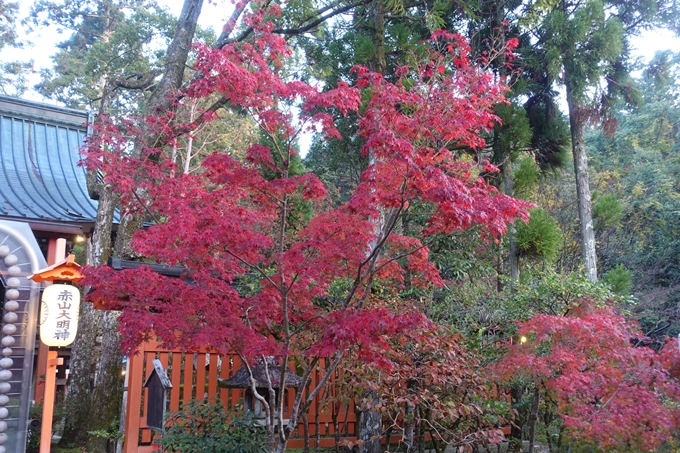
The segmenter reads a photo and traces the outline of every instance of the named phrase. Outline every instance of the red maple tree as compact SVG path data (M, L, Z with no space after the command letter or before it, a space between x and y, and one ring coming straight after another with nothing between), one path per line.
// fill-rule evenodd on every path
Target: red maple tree
M507 356L498 364L497 372L506 383L518 379L531 380L539 389L545 400L554 404L568 436L576 440L594 445L603 451L652 451L678 432L680 425L680 410L677 404L680 388L668 371L669 365L678 363L677 348L660 355L647 347L636 347L636 339L642 335L609 307L596 308L586 301L582 301L581 305L571 310L568 316L537 315L527 322L520 322L518 334L526 337L527 341L510 345Z
M270 33L271 26L262 20L266 11L257 11L249 19L257 34L250 42L230 45L220 50L197 46L197 76L183 96L214 100L248 114L260 128L262 141L251 145L243 162L225 153L215 153L203 161L201 173L180 175L160 147L145 149L139 159L126 153L131 135L142 132L166 138L162 145L172 144L173 137L195 128L193 124L180 124L172 111L121 126L101 126L96 144L87 151L86 164L103 172L107 181L120 193L124 209L144 212L154 224L134 236L133 247L140 256L162 263L185 267L185 279L169 279L144 268L116 273L105 267L86 270L86 283L96 288L88 297L122 308L120 327L125 350L132 351L151 334L161 338L166 346L191 350L209 345L222 354L235 350L251 365L255 359L273 356L283 364L293 357L304 358L303 388L322 358L330 360L318 385L307 393L298 390L289 422L283 427L283 401L270 384L268 400L252 389L266 411L272 451L284 451L289 435L344 355L390 370L390 336L428 323L416 308L396 312L372 290L377 283L396 295L408 270L412 285L441 285L435 266L428 261L427 238L476 225L485 226L489 239L505 232L507 222L527 216L527 204L501 194L479 174L497 169L487 163L458 158L455 149L483 146L479 133L489 130L497 119L490 107L503 100L504 87L470 61L468 45L462 37L439 31L429 44L429 58L420 65L401 68L394 83L364 68L357 68L355 86L340 81L337 87L324 92L303 82L282 80L281 63L291 53L281 38ZM331 115L359 111L362 104L361 89L370 94L362 109L359 130L372 161L350 201L336 209L327 209L325 186L312 174L294 175L291 171L295 141L302 132L319 126L329 139L341 139ZM427 224L415 237L396 233L400 220L413 204L427 205ZM313 207L314 217L303 224L291 222L302 204ZM338 298L328 298L331 285L343 281L347 290ZM238 289L244 279L256 280L249 290ZM209 108L199 121L213 121L216 117ZM290 370L283 366L279 383ZM265 14L278 13L274 5Z

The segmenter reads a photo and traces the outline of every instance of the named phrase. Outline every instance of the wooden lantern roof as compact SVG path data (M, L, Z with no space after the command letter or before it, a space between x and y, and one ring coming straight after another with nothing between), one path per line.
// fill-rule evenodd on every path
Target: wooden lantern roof
M39 283L44 281L48 281L52 282L57 281L69 281L75 283L77 283L85 277L80 273L81 266L75 262L75 255L70 254L67 258L37 272L28 278Z

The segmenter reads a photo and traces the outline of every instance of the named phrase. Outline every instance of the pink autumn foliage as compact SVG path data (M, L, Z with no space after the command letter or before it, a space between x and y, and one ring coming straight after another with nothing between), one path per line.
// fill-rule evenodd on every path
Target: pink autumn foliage
M182 175L160 149L147 149L138 158L124 152L134 134L156 134L170 143L194 125L177 124L172 112L121 128L105 122L86 153L87 164L102 171L107 181L120 192L124 208L145 213L154 224L134 235L133 247L140 256L166 265L183 266L184 279L163 278L146 268L116 272L105 267L87 270L86 283L95 289L88 297L124 309L120 319L124 349L133 350L151 331L167 344L190 350L210 346L221 352L235 350L247 357L304 355L324 358L351 349L360 360L389 369L390 336L427 324L416 308L395 313L371 291L376 280L397 294L408 271L412 284L439 286L442 282L421 238L395 234L392 227L376 228L381 212L397 219L415 203L425 203L432 209L423 237L481 225L491 237L505 232L508 221L527 217L528 204L501 194L480 176L487 167L460 159L452 149L484 145L479 133L490 130L496 120L491 106L503 100L503 87L470 63L468 45L461 36L442 34L435 39L450 50L442 53L433 45L430 60L418 67L402 69L401 79L392 83L362 67L357 69L356 87L343 82L325 91L301 82L281 79L279 65L290 53L281 38L273 35L258 13L249 19L257 34L251 43L231 44L220 51L196 44L198 76L183 95L196 99L222 97L233 107L246 112L271 139L268 144L252 143L243 162L218 151L203 161L200 173ZM339 137L331 116L360 112L361 88L371 88L372 95L359 120L359 133L365 140L364 152L375 158L348 204L329 210L324 185L313 174L289 175L293 143L300 132L317 124L327 136ZM287 220L296 203L308 203L315 215L303 225L291 226ZM347 281L350 289L340 298L328 297L332 283ZM245 279L255 283L251 289L236 289ZM207 111L201 121L213 120L215 116ZM428 74L427 65L444 68ZM293 115L290 105L299 105L299 114Z
M594 308L585 303L567 316L536 315L529 321L519 323L519 335L524 335L529 340L524 344L518 343L509 346L507 355L498 365L496 371L501 380L510 381L519 378L532 380L547 391L549 400L554 401L568 434L576 439L595 444L606 451L628 448L634 451L652 451L677 433L680 425L680 409L677 404L680 388L669 372L669 363L678 363L677 347L674 359L669 360L666 353L658 354L651 349L634 345L641 334L609 307Z

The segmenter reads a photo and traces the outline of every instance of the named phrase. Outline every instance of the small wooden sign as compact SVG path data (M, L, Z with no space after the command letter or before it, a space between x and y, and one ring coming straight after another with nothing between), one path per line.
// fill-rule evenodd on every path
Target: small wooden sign
M154 359L152 362L154 368L143 386L148 388L147 409L147 427L163 431L165 426L165 412L167 397L167 389L172 388L172 385L159 359Z

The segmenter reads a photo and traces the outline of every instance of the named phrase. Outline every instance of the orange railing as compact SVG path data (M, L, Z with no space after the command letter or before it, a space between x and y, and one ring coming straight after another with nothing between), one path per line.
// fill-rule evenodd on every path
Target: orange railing
M153 443L155 437L161 435L146 425L146 404L147 390L142 386L153 369L152 360L156 359L160 360L172 384L167 396L168 404L167 411L171 412L179 410L180 406L195 399L219 397L227 410L241 404L246 390L218 388L217 377L228 378L241 367L241 360L237 354L222 356L208 350L196 353L186 353L161 349L157 343L147 342L141 346L137 354L131 357L129 365L127 404L125 427L124 453L148 453L157 450ZM335 446L337 442L356 440L354 406L350 404L329 404L321 406L319 395L310 408L307 418L307 430L310 449L317 446L317 433L319 433L319 445L323 447ZM304 444L305 423L301 420L296 431L292 433L288 446L292 448L302 448ZM286 412L292 407L296 390L289 389L286 396L287 400ZM318 373L312 380L310 388L314 386L319 377ZM291 414L284 414L286 419Z

